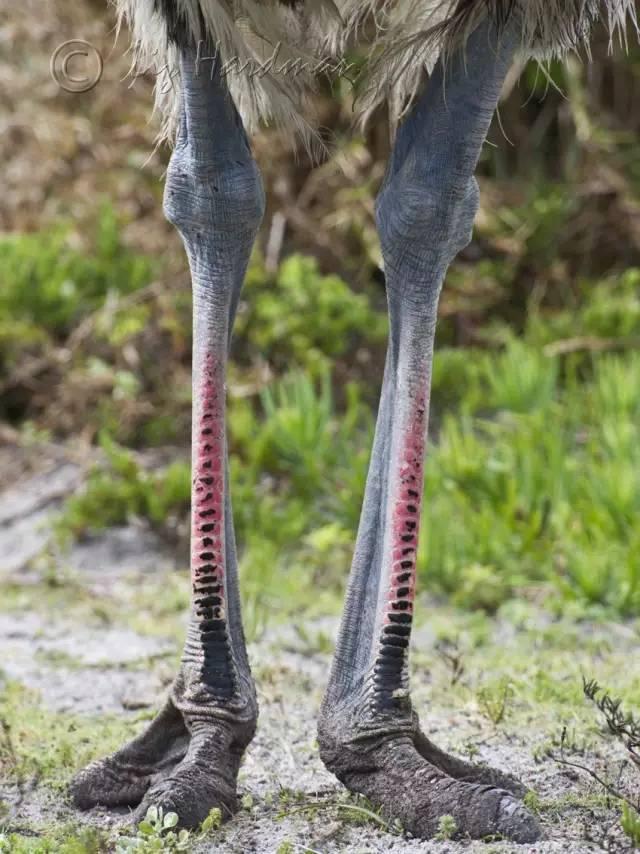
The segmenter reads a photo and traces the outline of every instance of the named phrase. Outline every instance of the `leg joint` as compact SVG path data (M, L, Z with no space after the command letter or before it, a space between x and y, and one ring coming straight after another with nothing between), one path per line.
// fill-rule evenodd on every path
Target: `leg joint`
M344 782L353 774L368 773L377 765L376 756L387 743L403 741L409 743L413 740L418 727L416 715L397 717L386 715L379 715L374 719L369 718L358 709L343 707L328 713L325 709L321 710L318 726L318 741L321 760L328 769Z
M479 195L477 181L472 176L460 188L451 182L439 182L433 177L405 176L394 178L383 188L376 202L376 217L385 263L392 268L408 264L410 269L404 271L404 276L421 279L439 272L443 275L453 258L470 242L473 224L478 209Z
M185 240L193 240L210 234L212 230L233 241L244 238L251 243L254 239L263 217L265 204L263 186L257 166L254 161L243 154L236 160L218 166L200 162L187 152L176 150L170 162L165 186L164 201L165 216L178 230Z

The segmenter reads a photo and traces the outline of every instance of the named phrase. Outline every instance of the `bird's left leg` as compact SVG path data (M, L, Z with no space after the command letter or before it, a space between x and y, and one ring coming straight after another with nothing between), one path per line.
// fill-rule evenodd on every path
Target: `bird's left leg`
M390 338L370 469L345 608L330 680L319 721L319 741L322 760L350 790L361 793L416 836L432 837L444 815L453 817L459 834L479 838L499 833L518 842L532 842L540 836L536 820L514 796L524 789L508 775L472 766L441 751L421 732L409 698L408 652L412 620L433 346L439 293L449 263L468 242L478 203L478 188L473 174L504 80L520 38L520 25L516 14L503 29L487 17L447 64L440 62L416 106L400 128L376 211L386 276L390 321Z

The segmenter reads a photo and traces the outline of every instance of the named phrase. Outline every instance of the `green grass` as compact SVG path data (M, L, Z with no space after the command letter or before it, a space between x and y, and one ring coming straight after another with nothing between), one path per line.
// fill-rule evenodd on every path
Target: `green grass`
M495 591L495 606L509 593L530 585L549 584L563 597L609 605L623 613L638 613L640 602L640 542L635 521L640 511L639 450L640 380L640 353L604 356L593 362L591 376L581 383L569 374L561 383L560 359L542 355L539 350L520 341L511 341L500 356L485 357L464 415L445 414L427 469L420 570L424 581L453 594L461 605L473 607L477 591L487 599L486 585Z
M113 849L108 836L97 828L81 826L73 823L69 823L46 828L46 838L34 838L13 832L3 832L0 828L0 854L104 854Z
M71 498L67 501L64 512L56 522L56 529L59 539L64 542L89 530L97 531L126 522L131 517L144 518L151 525L168 534L173 514L187 512L190 498L190 468L186 462L177 460L157 472L147 472L136 460L131 452L114 442L106 432L100 435L100 445L105 457L105 464L94 467L89 473L83 494Z
M117 749L131 732L130 722L116 717L93 717L50 712L40 703L38 695L15 682L0 680L0 772L2 779L21 788L27 787L43 779L51 789L62 791L72 772L82 767L102 753Z
M315 259L296 254L285 258L275 276L266 272L260 254L256 253L248 271L243 292L243 302L234 331L237 344L235 351L244 362L251 357L267 360L278 371L292 363L314 374L325 369L337 358L352 352L364 343L375 344L384 340L387 325L385 315L371 306L369 294L356 293L337 275L321 275Z

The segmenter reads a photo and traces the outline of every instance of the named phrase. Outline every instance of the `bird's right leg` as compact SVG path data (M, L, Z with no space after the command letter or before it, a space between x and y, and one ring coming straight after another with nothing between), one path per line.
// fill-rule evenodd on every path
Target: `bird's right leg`
M230 332L250 252L263 214L264 198L260 178L243 128L218 68L198 59L195 50L182 51L182 119L177 143L168 171L165 192L165 213L183 237L192 273L194 322L193 366L191 615L180 670L163 709L143 733L116 753L87 767L72 780L71 791L76 806L87 808L98 804L139 806L136 816L141 819L151 804L177 813L183 826L196 826L217 806L226 817L236 809L236 781L242 753L254 735L258 706L247 658L241 621L234 537L226 460L225 407L225 373Z

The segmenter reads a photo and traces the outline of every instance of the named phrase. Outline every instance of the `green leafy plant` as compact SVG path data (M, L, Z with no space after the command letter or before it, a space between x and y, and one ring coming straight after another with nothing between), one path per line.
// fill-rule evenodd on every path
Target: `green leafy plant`
M255 255L248 273L243 294L243 306L237 321L236 338L247 343L251 352L280 368L292 363L316 373L326 369L331 359L342 355L365 342L370 345L383 342L386 334L386 314L382 311L374 311L365 295L356 293L338 276L321 274L315 259L295 254L284 260L275 276L266 273L259 255ZM237 346L239 352L246 352L246 348Z
M39 329L43 334L58 336L69 332L72 326L80 317L98 306L109 293L131 293L151 281L155 265L149 257L130 252L121 242L119 225L113 210L107 206L102 206L95 231L87 250L83 251L74 246L63 228L32 235L5 235L0 241L0 265L3 271L3 286L0 290L0 343L3 333L8 334L10 324L27 324L37 336Z
M222 814L219 808L213 808L196 833L184 829L176 830L180 817L174 812L164 812L162 807L151 806L147 811L144 819L138 826L136 835L132 837L121 837L117 840L116 847L117 854L154 854L154 852L178 852L191 850L197 843L202 841L213 831L220 827L222 819Z
M453 839L457 831L457 825L452 815L442 815L438 822L438 829L434 838L435 840L445 842Z
M132 517L144 518L161 533L171 535L171 521L184 515L189 505L190 497L190 466L185 462L177 461L158 471L148 472L137 462L133 452L118 445L104 432L99 441L105 456L105 462L95 466L89 474L84 491L68 500L62 513L56 521L56 530L60 538L77 537L88 531L102 530L110 526L122 524Z
M584 695L594 704L604 717L608 730L616 739L622 743L630 758L635 765L640 769L640 722L632 712L628 712L623 708L622 699L612 697L610 693L602 689L596 681L585 679L583 685Z

